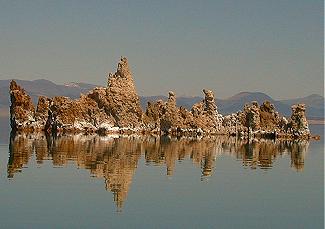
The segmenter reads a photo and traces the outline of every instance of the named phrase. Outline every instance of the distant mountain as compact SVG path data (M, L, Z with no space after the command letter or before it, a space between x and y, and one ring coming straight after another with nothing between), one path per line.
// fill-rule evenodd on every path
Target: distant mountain
M43 95L49 97L59 96L64 96L69 97L74 99L79 98L81 93L86 93L90 90L97 86L96 85L81 83L69 83L65 85L58 85L50 81L41 79L31 81L23 80L14 80L25 89L31 97L35 105L36 104L39 96ZM8 107L10 103L9 94L9 85L11 80L0 80L0 107Z
M291 114L291 105L298 103L305 103L307 108L307 117L311 118L322 119L324 118L324 97L319 95L314 94L306 97L284 100L275 100L266 94L259 92L242 92L225 99L216 99L219 114L228 114L242 110L244 105L253 101L256 101L260 104L267 100L274 104L277 110L283 115L288 116ZM15 81L24 88L31 96L35 104L37 103L38 96L43 95L48 97L61 96L66 96L74 99L79 98L81 93L85 94L85 93L98 86L90 84L73 82L63 85L58 85L50 81L42 79L32 81L20 80ZM10 103L9 98L9 88L10 80L0 80L0 108L8 109ZM193 105L203 99L202 97L177 97L177 105L182 106L190 110ZM148 101L156 101L160 99L166 102L167 98L166 96L140 96L141 108L145 109Z
M269 96L264 93L258 92L241 92L239 93L226 99L217 99L217 101L218 111L223 114L228 114L236 112L243 109L243 106L247 103L249 103L253 101L257 101L260 104L267 100L274 104L277 110L282 114L286 116L287 116L291 114L291 109L290 105L284 104L280 102L275 100Z
M280 100L281 103L291 106L293 104L302 103L306 104L307 110L306 112L308 117L316 117L314 118L320 117L324 117L324 107L325 101L324 97L317 94L313 94L306 97L298 98L296 99Z
M253 101L257 101L260 104L267 100L273 103L275 102L271 97L263 93L259 92L242 92L226 99L217 99L217 104L219 113L227 114L231 113L236 112L243 109L243 105L247 103L249 103Z

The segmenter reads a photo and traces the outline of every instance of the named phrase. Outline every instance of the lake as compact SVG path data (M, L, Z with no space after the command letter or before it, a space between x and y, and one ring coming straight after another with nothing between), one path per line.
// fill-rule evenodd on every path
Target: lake
M0 118L0 228L251 228L324 228L324 125L311 125L312 133L321 135L321 141L278 141L264 140L249 142L239 139L224 137L215 137L199 139L158 137L150 136L114 136L106 137L77 135L73 136L50 137L39 134L10 136L8 118Z

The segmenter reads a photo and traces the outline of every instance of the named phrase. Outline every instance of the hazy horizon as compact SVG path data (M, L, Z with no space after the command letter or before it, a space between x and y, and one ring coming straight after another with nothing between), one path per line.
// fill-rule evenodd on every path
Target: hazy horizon
M108 72L114 72L120 56L128 57L139 95L166 95L169 90L175 91L178 96L202 96L202 88L208 88L214 91L217 98L226 98L240 92L247 91L252 92L257 91L265 93L275 99L287 99L307 96L313 94L324 95L323 60L323 1L318 0L312 1L295 0L277 1L206 1L202 4L195 1L139 1L135 2L103 1L57 1L53 2L41 1L0 1L0 79L18 78L23 80L46 79L59 84L70 82L82 82L106 86L106 76Z

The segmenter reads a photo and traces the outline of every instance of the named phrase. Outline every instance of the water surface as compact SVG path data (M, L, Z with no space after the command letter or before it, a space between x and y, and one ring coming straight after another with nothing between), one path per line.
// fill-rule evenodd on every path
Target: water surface
M324 157L323 126L312 126L312 132L321 134L321 141L257 141L249 142L238 139L225 137L198 139L179 139L131 136L114 136L110 137L88 136L65 136L56 138L39 135L18 135L10 137L7 119L2 121L0 145L0 225L5 228L143 228L323 228L324 178L323 161Z

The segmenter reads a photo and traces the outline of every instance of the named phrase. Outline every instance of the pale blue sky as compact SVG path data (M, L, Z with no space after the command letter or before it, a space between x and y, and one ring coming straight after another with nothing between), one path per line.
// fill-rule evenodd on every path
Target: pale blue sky
M202 88L211 88L219 98L225 98L241 91L262 91L277 99L304 96L314 93L323 94L323 0L271 0L157 1L49 1L44 0L34 1L0 0L0 79L16 78L23 79L45 78L57 83L62 83L74 81L105 85L107 72L115 71L117 61L121 55L128 57L134 76L138 92L142 95L151 95L166 94L170 90L174 90L177 95L201 95Z

